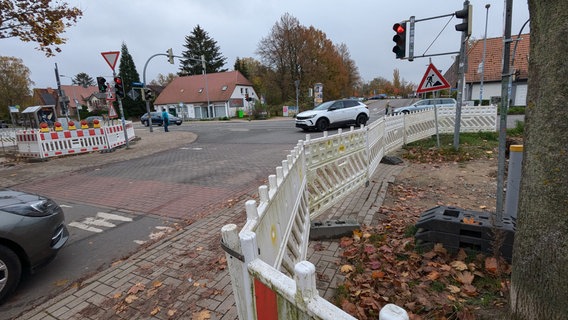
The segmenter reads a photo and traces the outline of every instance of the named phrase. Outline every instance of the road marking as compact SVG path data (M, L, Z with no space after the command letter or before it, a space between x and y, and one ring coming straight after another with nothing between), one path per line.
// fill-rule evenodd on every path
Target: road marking
M65 208L72 208L72 206L64 204L60 204L60 207Z
M100 233L104 230L97 228L95 228L83 223L74 221L70 223L69 222L68 226L73 227L87 231L98 233Z
M102 212L98 212L97 215L97 217L99 217L105 220L115 220L119 221L130 222L134 220L131 218L119 215Z
M98 212L95 217L86 217L82 222L74 221L68 224L68 226L73 227L87 231L91 232L100 233L104 230L98 227L111 228L118 226L114 223L109 221L113 221L132 222L134 219L120 215L102 212Z

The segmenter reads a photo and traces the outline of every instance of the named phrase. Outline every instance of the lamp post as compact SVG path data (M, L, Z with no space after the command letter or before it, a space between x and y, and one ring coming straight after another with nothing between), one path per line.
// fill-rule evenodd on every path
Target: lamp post
M480 82L479 101L479 105L482 105L483 93L484 70L485 68L486 47L487 30L488 16L488 11L490 7L490 3L485 5L486 10L485 29L483 45L482 61L481 74Z

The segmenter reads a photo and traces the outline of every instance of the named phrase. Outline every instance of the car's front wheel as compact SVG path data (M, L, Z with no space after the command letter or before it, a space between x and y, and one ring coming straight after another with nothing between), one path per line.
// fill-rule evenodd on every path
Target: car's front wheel
M365 126L368 120L366 115L364 114L359 114L356 119L356 126L359 127L362 125Z
M146 126L147 128L149 126L149 122L147 121L142 121L142 125Z
M316 122L316 128L320 131L324 131L328 129L329 125L329 120L324 118L320 119Z
M21 274L21 265L20 261L18 257L12 250L7 247L0 245L0 302L11 293L15 290L20 280Z

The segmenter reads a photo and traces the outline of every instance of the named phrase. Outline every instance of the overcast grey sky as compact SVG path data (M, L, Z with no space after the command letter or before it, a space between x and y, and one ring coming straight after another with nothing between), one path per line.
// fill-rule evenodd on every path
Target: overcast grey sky
M392 50L393 24L414 15L418 20L452 13L462 8L463 0L397 0L393 1L367 0L342 1L334 0L168 0L164 1L138 0L75 0L66 2L83 10L83 16L76 26L69 28L64 36L69 40L61 47L62 52L51 58L34 49L36 43L23 43L16 39L0 39L0 55L19 57L31 71L31 78L36 87L56 87L54 71L56 62L61 75L73 76L83 71L92 77L112 75L112 71L103 58L101 52L120 51L122 42L126 43L142 80L144 65L152 55L172 48L175 55L181 55L186 38L198 23L219 46L221 54L228 59L225 68L232 70L236 57L252 57L258 59L256 52L260 40L268 35L271 29L284 13L288 13L298 19L302 25L314 27L324 32L334 44L346 43L364 81L369 81L377 77L392 78L394 68L398 69L405 80L418 84L427 69L428 58L417 59L412 62L395 59ZM451 52L459 50L460 33L453 28L461 20L454 18L446 17L416 23L416 36L415 55ZM488 37L503 37L505 0L472 0L473 10L473 38L482 39L484 35L486 10L485 5L490 3L487 33ZM166 57L156 57L149 61L146 73L147 83L160 74L176 73L179 68L179 59L175 65L168 64ZM527 0L514 0L512 33L517 34L528 17ZM449 68L455 55L432 57L432 63L443 72ZM70 79L64 77L61 84L70 84ZM529 32L530 23L523 31Z

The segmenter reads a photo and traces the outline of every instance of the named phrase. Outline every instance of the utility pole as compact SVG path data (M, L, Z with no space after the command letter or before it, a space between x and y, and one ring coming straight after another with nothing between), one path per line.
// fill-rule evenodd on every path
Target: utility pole
M512 12L512 0L505 0L505 21L503 43L503 64L502 72L500 114L499 140L498 155L498 170L496 200L496 224L501 226L503 217L504 183L506 140L507 116L509 96L509 81L511 76L510 71L510 45L512 41L511 36Z
M63 92L61 88L60 79L57 63L55 63L55 71L57 86L59 104L61 109L61 111L65 116L67 120L69 120L68 115L65 97Z

